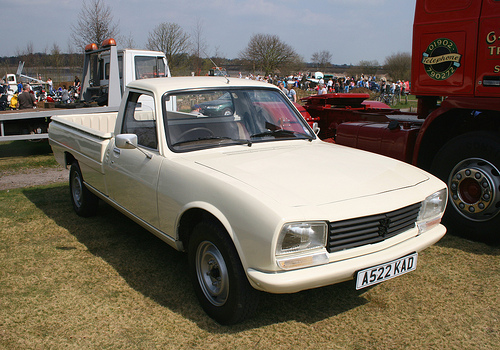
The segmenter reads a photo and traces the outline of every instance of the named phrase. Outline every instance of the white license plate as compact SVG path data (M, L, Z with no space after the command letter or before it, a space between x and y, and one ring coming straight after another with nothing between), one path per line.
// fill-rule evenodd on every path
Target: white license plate
M413 253L413 254L382 264L359 271L356 276L356 290L360 289L382 282L401 275L416 269L417 261L417 253Z

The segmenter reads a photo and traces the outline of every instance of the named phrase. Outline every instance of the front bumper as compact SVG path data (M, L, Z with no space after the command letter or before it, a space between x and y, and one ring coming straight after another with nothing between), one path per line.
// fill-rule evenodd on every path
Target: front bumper
M414 252L418 252L432 245L441 239L447 231L443 225L439 225L431 230L385 249L357 257L334 262L323 265L291 271L269 272L258 271L251 268L247 269L247 273L249 280L253 287L259 290L271 293L293 293L308 289L316 288L334 284L353 279L356 272L363 269L381 264L404 256Z

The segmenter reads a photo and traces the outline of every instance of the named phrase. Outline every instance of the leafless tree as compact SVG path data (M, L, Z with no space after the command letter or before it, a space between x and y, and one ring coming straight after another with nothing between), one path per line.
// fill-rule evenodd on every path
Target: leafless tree
M192 53L194 61L194 65L196 74L201 74L202 64L202 58L206 56L207 46L206 40L203 33L204 29L203 28L203 22L201 19L197 19L195 26L193 30L192 39Z
M61 51L57 43L54 43L50 51L50 58L51 56L50 62L53 67L59 68L62 64L62 60Z
M311 61L316 64L317 68L325 68L330 65L331 65L332 55L329 51L323 50L324 51L315 52L312 54Z
M99 46L105 40L112 37L114 38L119 35L118 24L114 22L111 10L111 8L105 4L104 0L83 0L82 7L78 16L77 22L71 26L71 36L77 46L82 50L88 43L94 43Z
M252 64L254 68L263 71L266 75L280 71L283 75L288 71L293 69L301 59L291 46L281 41L277 35L265 34L254 34L251 38L246 49L241 52L239 56L242 60L246 60Z
M353 76L370 75L374 75L379 71L380 67L380 66L377 60L370 61L364 60L363 60L358 63L358 65L352 66L349 70L349 75Z
M79 48L75 47L75 45L70 38L69 40L68 38L67 45L67 49L66 49L68 54L67 58L67 62L68 66L73 67L81 67L83 63L83 59L82 50Z
M34 67L38 66L38 61L35 54L34 49L34 45L32 41L29 41L26 45L25 49L23 50L16 48L16 51L15 56L19 57L20 61L24 62L26 67Z
M392 80L410 80L411 70L411 54L407 52L399 53L386 57L385 62L384 68L385 70Z
M132 32L129 32L129 35L125 37L121 37L120 41L122 45L120 46L124 48L129 48L133 49L137 48L137 46L133 37Z
M16 48L16 56L21 58L22 60L26 60L27 57L35 55L34 54L34 45L32 41L30 41L26 44L26 48L23 50Z
M212 59L223 60L225 56L223 52L221 50L219 45L215 46L214 52L212 56Z
M190 46L190 41L189 43L190 36L182 29L180 25L173 23L164 22L155 27L152 32L149 33L147 47L150 50L160 51L164 52L171 70L176 70L174 69L180 65L182 54L186 53Z

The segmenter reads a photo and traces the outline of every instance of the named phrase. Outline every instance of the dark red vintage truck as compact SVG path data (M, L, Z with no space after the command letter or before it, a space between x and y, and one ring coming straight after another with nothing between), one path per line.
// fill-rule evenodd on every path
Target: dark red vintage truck
M438 176L447 183L449 190L448 208L445 215L445 223L451 232L479 240L497 242L500 238L500 0L417 0L413 30L411 93L417 97L418 102L417 113L407 113L387 108L376 108L366 101L368 94L330 94L313 96L303 99L305 108L311 116L310 122L317 122L320 128L319 137L340 144L387 155L418 166Z

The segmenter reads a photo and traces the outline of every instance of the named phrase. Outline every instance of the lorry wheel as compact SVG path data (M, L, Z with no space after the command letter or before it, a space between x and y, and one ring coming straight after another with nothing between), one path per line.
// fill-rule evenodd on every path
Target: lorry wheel
M84 184L82 174L79 166L77 162L73 162L70 168L69 181L70 194L72 201L73 207L75 211L79 216L86 217L92 216L96 214L98 207L98 197L89 191Z
M258 304L259 292L252 288L246 276L234 245L222 227L212 221L203 221L196 225L188 246L188 257L191 277L197 298L205 312L218 323L227 325L238 323L251 316L256 309Z
M446 143L436 156L433 162L431 171L443 180L447 184L449 191L448 206L443 221L451 233L475 240L491 243L498 243L500 239L498 228L500 224L500 139L494 134L487 132L472 132L457 137Z

